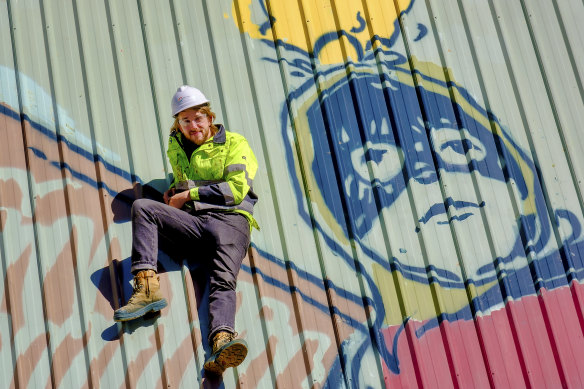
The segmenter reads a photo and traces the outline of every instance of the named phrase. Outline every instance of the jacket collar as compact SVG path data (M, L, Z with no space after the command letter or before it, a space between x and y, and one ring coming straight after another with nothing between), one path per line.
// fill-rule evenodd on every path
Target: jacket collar
M226 141L226 131L223 125L221 124L217 124L218 131L217 132L214 136L213 139L213 143L220 144L225 143Z

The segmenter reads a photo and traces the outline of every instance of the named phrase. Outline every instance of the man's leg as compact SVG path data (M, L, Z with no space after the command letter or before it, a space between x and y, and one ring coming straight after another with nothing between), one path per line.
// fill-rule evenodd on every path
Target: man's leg
M132 208L132 259L131 271L134 275L138 270L157 270L157 257L159 246L158 237L162 237L177 251L192 249L193 240L200 240L204 227L204 218L193 215L162 203L147 199L139 199L134 202Z
M208 266L210 277L209 311L210 321L209 341L212 347L212 355L206 362L204 366L206 370L220 375L226 368L238 366L244 359L247 353L247 346L244 340L236 339L236 334L234 330L236 305L236 281L242 261L246 254L250 241L249 223L245 217L239 214L227 213L225 214L217 214L207 223L207 232L215 243L215 251Z
M146 199L140 199L135 201L132 207L132 262L131 271L134 275L134 293L125 306L115 311L114 316L114 321L126 321L135 319L142 316L151 311L158 311L165 307L167 303L160 290L157 267L158 240L161 235L172 244L180 247L193 240L200 238L201 222L198 218L182 211L158 202Z

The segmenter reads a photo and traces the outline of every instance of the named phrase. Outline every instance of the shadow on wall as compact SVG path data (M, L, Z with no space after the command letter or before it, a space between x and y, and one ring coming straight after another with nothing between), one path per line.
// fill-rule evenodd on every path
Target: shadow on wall
M163 201L163 194L156 188L162 188L167 187L168 180L164 179L155 179L146 184L142 185L139 182L132 187L119 192L114 198L111 204L114 222L119 224L129 222L131 214L131 208L134 201L140 198L145 198L161 202Z

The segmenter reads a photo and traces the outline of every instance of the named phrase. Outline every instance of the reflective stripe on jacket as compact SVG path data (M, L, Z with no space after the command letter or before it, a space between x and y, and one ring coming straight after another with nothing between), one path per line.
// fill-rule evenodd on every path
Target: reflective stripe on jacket
M260 228L253 216L253 207L257 201L257 196L253 191L252 185L258 166L256 158L247 141L242 135L225 130L223 126L218 124L218 133L194 150L189 161L182 145L184 139L179 130L170 134L167 154L174 173L174 181L171 187L180 190L189 190L192 203L188 203L191 209L198 211L203 210L217 210L232 211L244 214L250 223L250 227Z

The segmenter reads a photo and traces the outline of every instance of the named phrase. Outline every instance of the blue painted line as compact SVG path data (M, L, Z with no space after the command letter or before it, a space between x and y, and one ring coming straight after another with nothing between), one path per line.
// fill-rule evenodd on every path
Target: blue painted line
M94 180L88 176L81 173L71 168L68 164L64 163L59 163L54 161L49 164L59 169L65 169L69 171L73 177L88 184L97 189L103 188L113 197L117 196L118 192L110 188L103 182L98 182Z
M263 280L271 285L288 293L296 293L305 301L320 311L328 315L330 314L329 306L322 304L301 291L298 287L294 287L265 274L258 267L250 267L246 265L242 265L240 269L250 274L257 274L261 276ZM368 332L367 327L348 314L345 314L333 307L333 312L343 319L345 322L356 330L362 331L363 333ZM352 324L357 323L359 324Z
M48 160L46 154L39 149L32 147L27 148L32 151L35 156L39 158L44 160Z
M428 29L424 24L420 23L419 22L417 26L419 32L417 36L414 40L414 42L418 42L419 41L428 34Z
M436 223L438 224L441 225L451 224L453 220L454 221L462 221L475 214L471 213L465 213L459 216L455 216L451 217L447 222L442 221Z
M350 293L335 286L333 282L329 279L325 280L303 270L298 268L293 261L288 261L287 264L283 261L276 258L275 256L260 249L254 244L251 245L257 250L260 255L284 270L288 267L297 273L299 277L307 281L324 291L327 286L330 286L337 294L342 293L343 296L352 302L361 304L362 300L361 296L359 296Z
M425 224L429 221L432 217L447 213L447 209L452 206L456 209L466 208L470 207L475 208L479 208L484 207L485 203L483 200L480 205L473 202L463 201L454 201L450 196L442 203L437 203L431 206L427 212L418 221Z
M94 154L71 142L64 136L57 134L53 131L37 122L33 121L28 115L24 114L21 115L15 111L10 109L6 106L0 105L0 114L18 121L26 121L30 124L32 128L53 141L62 143L66 145L68 149L93 163L100 162L106 170L122 178L130 183L136 182L143 184L142 180L137 176L106 161L98 154ZM70 171L73 176L80 179L97 189L101 187L105 188L111 195L115 196L119 193L109 188L102 182L99 183L85 175L77 171L68 165L53 161L51 165L57 168L65 168ZM40 149L29 147L35 156L42 159L47 160L46 154Z
M366 27L366 22L364 18L362 17L361 12L362 11L358 11L356 17L356 18L359 23L359 25L360 26L351 28L350 32L353 33L359 33L364 31Z
M0 105L0 113L4 116L6 116L17 121L20 121L20 115L14 111L3 105Z

